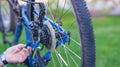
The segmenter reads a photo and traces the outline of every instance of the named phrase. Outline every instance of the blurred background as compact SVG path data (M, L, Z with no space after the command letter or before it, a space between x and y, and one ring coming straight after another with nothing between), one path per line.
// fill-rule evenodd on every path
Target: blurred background
M120 67L120 0L85 0L87 1L87 5L89 9L92 19L92 21L94 29L95 36L96 46L96 67Z
M89 10L91 17L94 30L96 45L96 67L120 67L120 0L86 0L87 4L87 6L89 9ZM3 46L2 40L2 36L0 33L0 52L2 52L9 46L7 45ZM62 3L62 0L61 1Z

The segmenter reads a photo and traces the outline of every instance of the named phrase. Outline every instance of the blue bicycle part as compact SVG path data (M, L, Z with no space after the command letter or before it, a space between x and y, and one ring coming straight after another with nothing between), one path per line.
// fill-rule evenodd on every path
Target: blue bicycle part
M26 44L26 49L29 45L32 49L32 54L26 59L25 63L27 67L70 67L80 67L78 66L87 67L95 67L95 47L93 31L90 17L84 0L66 0L62 1L58 0L49 0L43 1L45 0L40 0L40 2L35 2L35 0L28 0L24 1L27 2L27 5L21 5L19 6L20 10L15 10L17 16L20 21L16 26L14 39L14 43L19 43L19 38L21 35L20 31L22 31L22 27L25 28ZM15 7L12 3L11 5L14 7ZM71 43L70 41L71 39ZM69 42L69 46L68 44Z

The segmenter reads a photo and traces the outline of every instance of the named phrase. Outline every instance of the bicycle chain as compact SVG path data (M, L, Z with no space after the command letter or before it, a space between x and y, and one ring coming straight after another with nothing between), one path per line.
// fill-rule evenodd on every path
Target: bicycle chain
M40 41L40 43L42 39L41 36L47 36L45 34L41 35L43 32L44 31L45 32L42 28L44 27L43 22L44 17L46 13L45 10L46 10L45 7L44 3L40 2L42 3L39 3L39 9L40 7L39 14L38 21L33 21L30 23L30 27L33 32L32 37L33 37L33 41ZM38 67L39 66L38 61L35 61L34 64L35 67ZM47 41L42 41L45 42ZM44 38L43 37L43 39L44 39ZM37 47L37 46L36 45L36 47Z
M46 13L46 9L45 4L41 2L39 5L40 11L39 9L39 14L40 26L44 25L43 24L43 20Z
M40 41L40 40L39 36L40 37L39 33L39 29L42 28L43 24L43 19L45 15L46 12L44 11L46 10L45 7L44 3L40 2L42 3L39 3L39 8L40 8L39 12L39 16L38 20L40 21L32 21L30 24L30 28L32 29L33 33L33 38L36 42L37 40Z

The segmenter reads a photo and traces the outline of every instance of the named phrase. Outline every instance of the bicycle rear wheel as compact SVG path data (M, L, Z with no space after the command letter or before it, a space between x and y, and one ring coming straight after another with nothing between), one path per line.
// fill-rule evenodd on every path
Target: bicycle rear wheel
M44 2L47 8L47 12L46 16L48 17L61 26L65 29L65 30L70 31L71 35L69 38L71 41L69 45L67 43L57 46L55 50L51 54L50 60L46 66L49 67L80 67L78 66L85 67L95 67L95 46L93 30L91 21L88 10L87 8L84 0L52 0L38 0L36 1ZM38 59L45 55L45 53L47 50L45 47L43 50L39 51L37 51L41 53L40 56L37 56L37 58ZM58 41L57 37L56 40L57 41ZM55 30L57 33L56 29ZM38 54L40 53L36 54L38 55ZM39 64L41 64L40 62Z

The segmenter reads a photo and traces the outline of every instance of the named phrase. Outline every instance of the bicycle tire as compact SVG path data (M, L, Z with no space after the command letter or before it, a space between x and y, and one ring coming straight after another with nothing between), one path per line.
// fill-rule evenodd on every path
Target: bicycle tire
M84 0L70 0L72 7L74 15L75 16L78 28L79 36L81 43L81 53L82 51L81 55L81 59L82 57L81 63L79 62L81 65L79 66L84 67L95 67L95 66L96 60L95 62L96 58L95 60L96 55L95 52L96 54L95 50L95 46L94 35L93 31L92 24L89 13L88 8L87 9L86 4ZM41 59L41 55L36 57L41 60L40 57ZM55 21L57 20L52 19ZM48 9L50 9L49 6ZM42 53L39 51L38 51L38 52ZM39 55L39 53L36 54ZM40 62L39 64L41 64Z
M72 5L73 3L73 7L77 20L77 21L79 28L79 32L81 37L82 47L82 59L83 57L82 62L82 67L95 67L95 44L94 39L93 30L90 17L89 13L84 0L75 0L77 1L71 0ZM77 8L74 8L75 7Z

